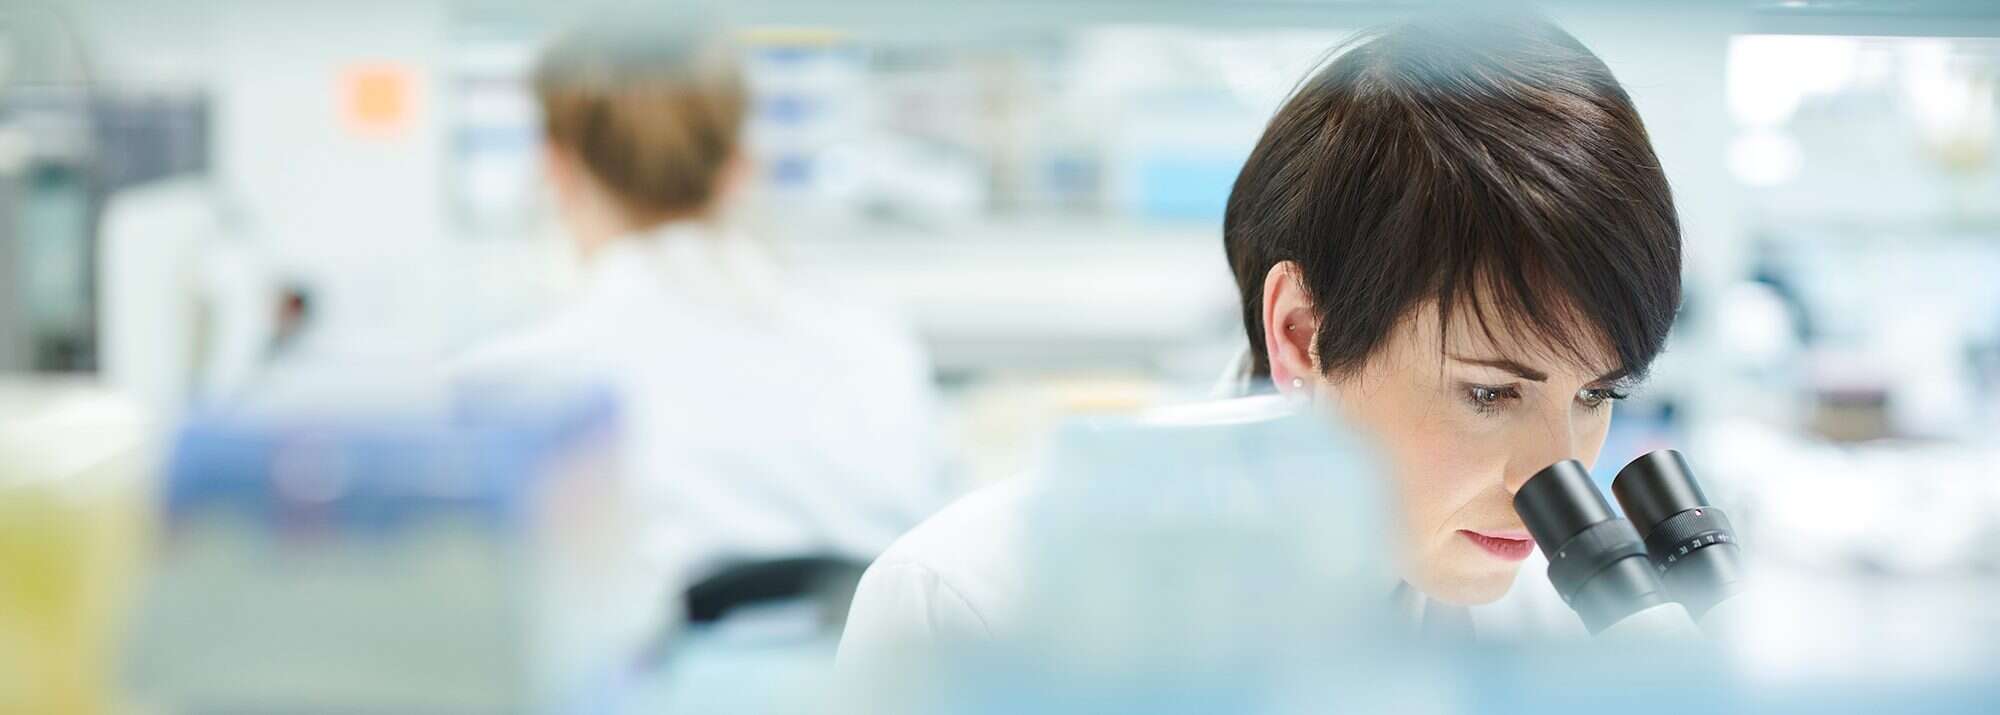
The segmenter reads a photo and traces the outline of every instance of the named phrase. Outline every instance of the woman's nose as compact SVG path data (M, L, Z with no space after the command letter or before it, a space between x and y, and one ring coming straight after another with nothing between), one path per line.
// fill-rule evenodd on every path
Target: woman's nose
M1532 434L1522 434L1521 448L1515 459L1511 460L1504 478L1504 486L1510 494L1517 493L1527 480L1547 467L1560 461L1572 459L1583 460L1585 456L1580 449L1577 431L1567 420L1549 422L1544 429L1537 430Z

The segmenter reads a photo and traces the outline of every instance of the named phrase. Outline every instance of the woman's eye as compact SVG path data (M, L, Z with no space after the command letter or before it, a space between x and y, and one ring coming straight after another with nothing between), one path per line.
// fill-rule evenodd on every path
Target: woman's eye
M1600 388L1588 388L1578 392L1578 402L1589 409L1598 409L1608 402L1626 399L1629 395L1616 389Z
M1519 398L1519 393L1517 389L1510 387L1496 387L1472 385L1467 387L1467 395L1468 401L1475 410L1483 414L1495 411L1503 407L1504 402Z

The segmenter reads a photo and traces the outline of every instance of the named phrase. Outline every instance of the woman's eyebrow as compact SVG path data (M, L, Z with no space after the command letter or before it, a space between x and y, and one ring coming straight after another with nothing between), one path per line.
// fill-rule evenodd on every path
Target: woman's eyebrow
M1528 381L1537 382L1546 382L1548 378L1547 374L1508 359L1494 359L1472 358L1453 355L1449 357L1453 360L1464 363L1498 369L1508 372Z
M1627 380L1633 377L1633 372L1628 368L1619 368L1603 375L1597 379L1596 383L1614 383Z

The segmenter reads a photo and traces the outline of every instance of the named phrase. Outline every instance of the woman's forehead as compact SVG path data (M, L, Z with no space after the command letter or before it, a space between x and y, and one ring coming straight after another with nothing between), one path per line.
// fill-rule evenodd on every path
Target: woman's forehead
M1432 356L1434 360L1463 359L1510 361L1552 375L1570 375L1589 380L1622 372L1619 360L1598 331L1587 324L1568 320L1557 323L1568 328L1553 336L1535 328L1535 323L1524 316L1507 315L1502 309L1463 304L1451 311L1447 322L1436 301L1427 301L1413 309L1397 330L1407 337L1405 348L1414 356Z

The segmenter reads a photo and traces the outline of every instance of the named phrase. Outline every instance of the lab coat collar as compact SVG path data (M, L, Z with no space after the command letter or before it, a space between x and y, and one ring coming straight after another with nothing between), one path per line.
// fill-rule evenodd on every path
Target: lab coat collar
M770 318L780 316L784 288L777 265L754 241L705 222L681 221L664 224L616 239L601 247L584 272L586 290L619 292L637 290L658 290L711 309L750 318Z

